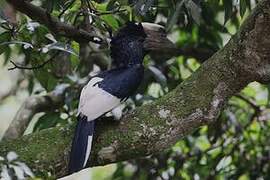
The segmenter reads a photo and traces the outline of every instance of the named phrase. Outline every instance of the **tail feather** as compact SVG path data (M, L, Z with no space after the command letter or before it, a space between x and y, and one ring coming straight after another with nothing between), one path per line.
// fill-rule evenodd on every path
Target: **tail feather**
M78 119L77 125L76 127L71 150L69 164L69 173L71 174L75 172L79 171L85 167L91 151L92 142L94 130L94 120L90 121L88 121L86 116L80 115L79 114Z

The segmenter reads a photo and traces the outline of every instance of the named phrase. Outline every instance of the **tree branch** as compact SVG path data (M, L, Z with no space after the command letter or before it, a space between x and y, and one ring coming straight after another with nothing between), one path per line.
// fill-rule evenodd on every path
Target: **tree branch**
M215 54L209 59L189 78L181 84L174 90L153 103L145 105L124 117L118 125L99 122L97 126L97 131L93 145L93 149L90 160L91 166L104 164L136 158L163 151L185 136L201 126L213 122L218 117L224 105L231 96L239 91L249 83L253 81L266 82L270 82L270 33L270 0L265 0L260 2L253 12L246 20L241 27L240 31L232 38L224 48ZM66 174L69 150L74 127L69 125L64 127L58 127L49 129L11 141L7 141L0 143L0 155L12 150L16 151L22 159L36 172L50 171L58 177Z
M194 47L183 47L179 48L174 44L166 37L166 33L164 27L162 26L150 23L143 23L143 25L144 29L148 36L146 39L144 46L149 52L151 57L157 61L159 61L163 62L168 59L174 56L183 56L196 58L200 63L202 63L209 58L216 52L212 50L211 49Z
M47 27L54 33L58 35L73 39L78 42L88 42L90 41L98 44L102 43L102 39L92 32L88 32L82 29L78 29L77 27L72 26L72 25L61 22L56 18L47 13L45 9L39 7L34 5L29 2L22 0L5 0L9 3L17 10L25 14L30 17L30 18L39 22Z
M65 84L62 84L57 86L54 90L46 95L42 96L31 96L26 99L23 104L18 111L5 133L3 137L4 140L9 139L15 139L21 136L24 132L32 118L36 113L47 111L51 109L53 109L62 105L64 97L64 94L69 85Z
M13 65L13 67L7 69L10 71L15 69L19 69L32 70L43 68L44 66L55 59L55 57L60 53L58 52L56 53L50 57L50 58L39 65L30 67L24 66L19 65L12 61L10 61Z

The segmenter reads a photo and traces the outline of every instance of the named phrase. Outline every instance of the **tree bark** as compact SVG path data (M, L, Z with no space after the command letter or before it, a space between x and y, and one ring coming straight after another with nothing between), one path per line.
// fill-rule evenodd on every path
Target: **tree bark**
M76 27L69 24L64 23L60 21L55 17L51 16L49 12L42 8L34 5L24 0L5 0L10 4L17 10L25 14L30 17L30 18L39 22L47 27L54 33L58 35L63 36L74 39L75 41L80 42L89 42L89 41L100 44L102 43L102 39L93 32L88 32L82 29L80 29Z
M243 24L237 34L233 36L226 46L211 57L189 78L179 85L176 89L154 102L138 108L124 117L119 124L115 124L104 122L99 122L93 144L93 149L89 162L91 166L101 165L136 158L163 151L188 134L192 133L196 129L201 126L212 122L216 120L229 98L251 82L254 81L264 82L270 82L270 0L265 0L260 2ZM66 174L67 165L71 139L73 134L74 125L68 125L64 127L57 127L45 130L38 133L28 135L16 140L0 142L0 155L4 155L9 151L13 151L17 152L21 159L29 165L35 172L50 171L58 177L62 176Z

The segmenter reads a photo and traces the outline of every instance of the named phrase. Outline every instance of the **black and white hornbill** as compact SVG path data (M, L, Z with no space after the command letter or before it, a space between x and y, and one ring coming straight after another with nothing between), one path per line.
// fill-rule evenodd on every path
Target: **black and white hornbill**
M94 130L95 120L107 112L118 106L121 102L125 100L134 93L142 81L144 72L143 61L145 54L143 43L146 37L143 27L140 23L136 24L132 22L129 22L121 29L118 32L112 39L111 44L111 55L116 66L114 69L102 72L92 78L91 79L81 92L80 100L78 110L78 120L72 145L69 164L69 174L82 170L86 165L90 154Z

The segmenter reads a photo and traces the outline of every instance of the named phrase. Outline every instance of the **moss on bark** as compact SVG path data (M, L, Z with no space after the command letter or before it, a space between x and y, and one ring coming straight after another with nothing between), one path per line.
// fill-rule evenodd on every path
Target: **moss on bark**
M136 109L135 111L125 116L119 124L107 124L100 122L97 126L97 131L90 160L92 165L100 165L144 156L162 151L172 145L181 138L188 134L192 133L198 127L212 122L217 118L224 105L231 96L238 92L250 82L256 80L265 82L270 80L268 71L264 69L265 66L270 67L270 56L269 52L270 46L270 2L267 0L261 1L258 6L242 25L241 29L229 42L225 47L214 55L208 60L189 78L181 84L174 90L153 103L145 105ZM10 151L16 151L19 155L21 159L37 172L50 171L57 176L65 175L66 171L68 155L71 139L73 132L73 126L51 128L35 134L28 135L13 141L5 141L0 143L0 154L3 155Z

